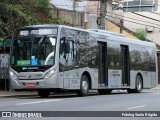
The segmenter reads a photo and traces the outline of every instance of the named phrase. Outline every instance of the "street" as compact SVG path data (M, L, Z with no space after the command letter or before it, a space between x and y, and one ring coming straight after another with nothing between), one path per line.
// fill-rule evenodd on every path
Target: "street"
M60 94L52 95L48 98L40 98L40 97L36 95L30 96L22 96L8 97L4 97L0 98L0 110L3 111L54 111L103 111L160 111L160 101L159 103L160 97L160 91L158 90L144 90L142 93L138 94L128 94L125 90L123 91L117 91L117 90L112 92L112 94L108 95L100 95L97 93L92 93L87 97L77 97L76 94L63 94L65 95ZM145 117L141 117L143 119L152 119L156 120L160 119L155 117L153 118ZM102 119L102 117L96 117L92 119ZM127 120L128 119L124 117L120 117L120 120L122 119L126 119ZM114 117L109 119L116 119L118 118L113 116ZM135 119L139 120L140 116ZM68 117L64 119L71 119ZM83 118L83 113L82 116Z

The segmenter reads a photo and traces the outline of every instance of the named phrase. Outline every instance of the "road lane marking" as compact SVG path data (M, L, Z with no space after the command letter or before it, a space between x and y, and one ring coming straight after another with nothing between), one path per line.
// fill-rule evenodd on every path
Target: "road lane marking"
M14 105L24 105L31 104L44 103L56 101L59 101L63 99L57 99L55 100L48 100L38 101L32 102L20 103Z
M152 93L157 95L160 94L159 91L158 93Z
M142 106L138 106L127 108L125 108L129 110L133 109L145 107L148 105L140 105Z

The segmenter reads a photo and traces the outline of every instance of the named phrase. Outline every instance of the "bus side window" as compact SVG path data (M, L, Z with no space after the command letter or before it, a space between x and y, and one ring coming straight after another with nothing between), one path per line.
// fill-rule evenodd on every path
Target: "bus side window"
M66 58L66 55L70 53L70 47L73 47L71 46L70 46L70 42L65 38L67 37L62 37L60 43L60 58L63 57L61 58Z
M61 68L64 70L69 69L74 66L74 42L73 41L62 38L60 42L60 53L59 53Z

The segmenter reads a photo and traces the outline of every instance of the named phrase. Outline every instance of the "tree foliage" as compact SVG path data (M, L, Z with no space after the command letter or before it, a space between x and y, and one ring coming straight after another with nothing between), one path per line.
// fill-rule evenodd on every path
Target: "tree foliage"
M59 23L58 20L52 19L52 17L50 11L49 4L49 0L0 0L0 38L3 37L7 36L11 34L12 34L13 30L14 30L19 27L31 25L36 24L53 23Z
M137 29L136 30L135 35L138 39L143 40L145 40L145 30L141 28Z

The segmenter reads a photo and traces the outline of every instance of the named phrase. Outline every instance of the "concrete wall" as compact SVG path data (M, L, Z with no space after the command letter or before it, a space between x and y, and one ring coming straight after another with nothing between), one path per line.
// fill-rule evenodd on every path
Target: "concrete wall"
M158 44L160 44L160 30L159 24L160 26L160 22L153 20L137 15L136 15L132 13L124 13L124 26L131 30L132 31L134 31L135 33L136 29L140 28L145 29L145 26L148 30L149 28L149 32L147 32L147 39L148 39ZM160 15L155 14L151 13L143 12L145 13L139 13L137 14L142 14L148 17L156 19L160 21ZM146 25L141 25L141 24L145 24ZM159 28L157 28L155 27L159 27ZM153 25L156 24L158 25ZM131 19L132 18L134 19ZM138 20L135 20L136 19Z
M99 28L98 27L97 22L96 24L97 16L99 16L99 2L97 1L87 1L86 12L86 28L95 29Z
M53 10L52 9L52 14L53 18L58 19L70 25L74 24L73 23L73 18L72 20L74 12L69 10L61 9L59 9L54 6L52 6ZM74 13L76 14L75 26L82 27L84 27L84 12L78 12Z
M136 29L140 28L145 29L145 26L149 31L147 33L147 39L148 39L160 45L160 25L159 27L160 23L160 6L158 6L158 10L153 12L137 12L137 13L142 15L147 17L143 17L129 12L124 12L124 26L131 30L132 31L134 31L135 33ZM152 18L158 20L158 21L153 20L149 19L150 18ZM160 0L158 0L158 3L160 3ZM134 20L134 19L138 19L139 20ZM146 25L141 25L141 24L145 24ZM148 17L149 17L149 18L145 18ZM135 22L137 23L134 23Z
M98 27L96 20L97 20L97 17L101 16L99 15L100 9L99 10L100 5L100 1L88 1L87 4L86 9L87 13L86 11L87 17L87 23L89 28L92 29L97 29ZM107 10L108 12L111 11L111 4L110 4L112 0L111 0L106 1L110 3L107 4Z
M106 26L107 30L113 32L120 33L120 28L111 22L110 21L106 21ZM128 31L123 30L123 33L121 33L125 35L125 37L136 39L138 40L135 36L130 33L126 32Z

